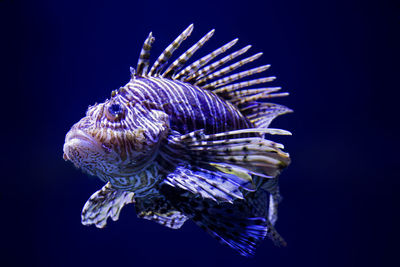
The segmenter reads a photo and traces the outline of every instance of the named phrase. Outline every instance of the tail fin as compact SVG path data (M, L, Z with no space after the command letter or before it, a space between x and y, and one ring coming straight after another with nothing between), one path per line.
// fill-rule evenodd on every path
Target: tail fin
M196 223L200 227L207 232L221 243L234 249L244 256L250 257L254 255L257 245L267 236L273 240L275 244L285 246L286 244L282 237L278 234L268 218L268 198L267 194L263 189L259 189L257 192L249 194L244 200L236 200L233 204L227 203L217 203L211 200L193 196L187 192L177 189L168 186L169 194L168 198L172 200L173 204Z
M238 218L230 215L230 210L221 209L220 213L215 213L211 211L209 213L201 212L197 212L192 218L197 225L207 232L221 243L234 249L244 256L254 256L257 244L263 240L267 234L268 229L265 224L266 219L260 217L246 218Z

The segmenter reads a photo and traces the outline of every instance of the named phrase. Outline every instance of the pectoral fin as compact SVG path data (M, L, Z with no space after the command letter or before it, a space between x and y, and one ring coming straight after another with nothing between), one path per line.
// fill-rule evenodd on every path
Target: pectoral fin
M283 145L262 138L262 134L291 134L286 131L278 129L249 128L213 134L205 134L203 130L196 131L183 135L176 134L169 138L167 145L163 147L160 153L169 166L174 166L164 181L171 186L181 188L190 192L215 201L232 202L236 199L243 199L243 194L247 192L253 192L256 188L255 178L267 180L275 178L280 173L281 169L287 166L290 162L289 155L281 150Z
M117 190L112 187L110 183L107 183L103 188L95 192L84 205L81 216L81 221L83 225L90 225L95 224L96 227L101 228L105 227L109 216L114 221L118 220L121 209L127 204L135 202L134 198L134 194L135 193L121 190Z
M166 178L166 183L172 186L184 189L196 195L200 195L204 198L207 198L215 201L230 202L232 203L235 199L243 199L243 194L239 189L245 186L243 184L251 184L251 182L241 179L234 175L215 170L215 171L204 169L197 167L188 165L186 166L178 166L175 171L169 174Z

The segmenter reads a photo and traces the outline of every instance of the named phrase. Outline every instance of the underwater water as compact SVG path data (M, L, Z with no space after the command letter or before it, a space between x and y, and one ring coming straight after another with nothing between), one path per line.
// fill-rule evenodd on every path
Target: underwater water
M385 266L394 264L395 235L398 216L395 200L399 184L398 174L397 109L398 84L393 63L398 43L395 36L399 31L399 6L390 1L377 4L360 1L154 1L33 1L1 0L0 5L1 39L1 89L3 98L2 121L2 179L0 197L2 210L0 266L309 266ZM190 221L179 230L172 230L136 217L133 204L124 208L117 222L109 221L105 229L83 226L79 220L82 207L91 194L103 186L100 180L83 173L62 159L64 138L71 125L81 118L89 105L103 101L110 96L111 91L126 84L130 78L129 67L135 66L144 39L151 30L156 39L153 45L153 60L189 23L194 23L194 31L182 51L214 27L217 31L207 45L198 52L200 56L237 37L239 48L251 43L253 53L263 51L264 55L256 63L273 65L266 75L277 76L272 86L282 86L291 96L272 101L293 108L295 113L276 118L271 127L290 130L294 136L275 137L271 139L284 143L293 163L281 174L281 191L283 198L276 227L289 245L284 248L275 247L268 239L258 247L255 258L244 258L229 248L221 245Z

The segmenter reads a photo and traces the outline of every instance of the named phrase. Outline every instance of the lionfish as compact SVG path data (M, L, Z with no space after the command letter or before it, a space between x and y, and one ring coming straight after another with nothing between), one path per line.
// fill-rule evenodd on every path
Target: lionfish
M65 138L64 158L90 175L97 176L107 184L92 195L83 207L81 218L83 225L93 225L103 229L108 218L117 221L122 207L133 202L138 217L156 222L172 229L179 229L189 218L220 242L234 249L244 256L254 256L256 246L267 236L277 245L286 245L285 241L274 228L277 218L278 203L280 199L278 177L280 173L290 162L289 154L283 152L283 145L266 139L266 135L291 135L287 130L269 128L271 121L279 115L291 112L287 107L265 101L270 98L285 96L289 93L277 93L281 87L271 87L253 88L257 85L272 82L276 77L267 77L235 82L246 77L266 71L271 65L265 65L231 74L235 70L259 58L263 53L257 53L233 63L227 64L247 52L251 46L246 46L223 57L218 57L235 45L237 38L186 66L190 57L212 37L214 30L209 32L167 67L167 63L175 51L192 32L194 25L190 25L160 55L150 69L150 50L155 39L150 32L144 43L139 58L136 70L131 67L131 79L125 86L113 91L110 98L101 103L89 107L85 116L70 129Z

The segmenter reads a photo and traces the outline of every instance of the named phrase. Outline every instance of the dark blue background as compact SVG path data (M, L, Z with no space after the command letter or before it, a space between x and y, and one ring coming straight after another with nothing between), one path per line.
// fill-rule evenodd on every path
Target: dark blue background
M384 266L393 265L398 248L398 208L395 198L399 188L398 101L399 92L398 43L400 13L399 2L342 0L332 1L251 1L37 1L1 0L0 4L1 42L1 159L2 167L0 188L1 226L0 266ZM276 139L284 142L293 159L292 165L283 173L281 187L283 196L277 228L289 243L287 248L276 248L267 240L258 249L254 259L243 258L234 251L219 244L191 222L179 230L171 230L148 221L137 219L132 205L124 208L118 222L111 222L102 230L80 225L80 211L87 198L102 186L99 180L85 175L61 158L64 137L70 126L82 117L88 105L108 98L111 91L125 84L129 78L129 66L135 66L141 45L150 30L156 38L153 59L192 21L196 27L185 48L212 28L216 29L215 35L199 56L236 37L241 38L238 47L253 43L252 52L265 51L259 64L273 64L268 74L279 77L275 84L290 92L291 96L277 101L294 109L295 113L279 118L272 126L292 130L293 136Z

